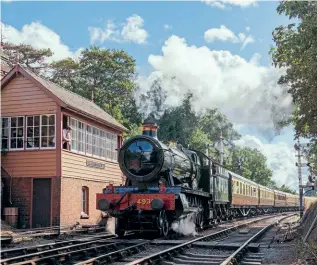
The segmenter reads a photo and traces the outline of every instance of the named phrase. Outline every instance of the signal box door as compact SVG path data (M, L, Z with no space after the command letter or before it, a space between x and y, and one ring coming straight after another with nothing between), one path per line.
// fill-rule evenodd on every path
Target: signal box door
M49 227L51 224L51 179L33 179L33 195L32 222L32 226L33 228L42 227Z

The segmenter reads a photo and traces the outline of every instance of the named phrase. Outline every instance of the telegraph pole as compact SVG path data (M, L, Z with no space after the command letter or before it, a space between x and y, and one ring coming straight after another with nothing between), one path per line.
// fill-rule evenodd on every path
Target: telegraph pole
M303 196L302 179L301 162L301 147L299 139L299 136L297 139L297 146L298 155L297 153L298 159L298 170L299 188L299 197L300 203L299 201L300 218L303 216Z

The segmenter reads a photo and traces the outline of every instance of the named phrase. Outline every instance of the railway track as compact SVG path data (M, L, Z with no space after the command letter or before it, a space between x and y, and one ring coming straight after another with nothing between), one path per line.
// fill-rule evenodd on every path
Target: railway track
M228 258L232 254L232 249L236 250L241 246L237 243L230 246L228 251L220 250L215 254L206 254L206 248L202 252L182 254L182 250L191 248L196 249L196 244L211 244L210 240L219 242L240 229L260 220L271 218L263 216L237 222L240 224L234 226L230 223L226 223L218 227L213 229L210 234L210 230L202 231L198 237L189 236L177 237L174 235L167 239L156 239L152 240L142 239L135 239L129 235L122 239L119 239L111 235L96 236L58 242L42 245L32 246L25 248L4 249L1 253L1 264L5 265L14 264L76 264L80 265L97 264L144 264L155 263L167 258L171 261L164 261L164 264L201 264L200 261L213 259L214 262L220 259ZM203 262L203 264L217 264L213 263ZM185 263L179 263L184 259Z
M116 263L111 263L116 265L123 264L131 265L152 264L166 264L171 265L176 264L183 265L185 264L214 265L218 264L223 265L242 264L247 265L260 265L263 257L261 253L252 253L260 250L260 244L253 243L269 230L273 227L276 222L289 217L293 215L278 215L280 216L259 218L229 228L225 228L219 231L210 233L190 240L176 240L168 242L157 241L151 242L151 246L145 251L136 255L126 258ZM80 263L83 264L103 264L104 262L100 259L101 263ZM159 245L153 247L155 243Z

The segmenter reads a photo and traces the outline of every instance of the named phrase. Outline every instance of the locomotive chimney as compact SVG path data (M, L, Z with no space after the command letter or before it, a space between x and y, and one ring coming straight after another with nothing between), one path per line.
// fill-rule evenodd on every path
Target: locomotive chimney
M157 139L157 134L158 126L153 118L149 117L151 118L147 118L142 125L142 135L144 135L152 137Z

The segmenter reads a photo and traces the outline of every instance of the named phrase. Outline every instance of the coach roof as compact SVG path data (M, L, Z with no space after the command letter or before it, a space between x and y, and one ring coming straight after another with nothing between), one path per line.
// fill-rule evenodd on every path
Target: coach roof
M16 65L1 81L1 85L2 89L15 77L18 72L38 86L48 91L51 97L53 97L59 105L66 108L87 116L107 125L111 127L125 131L129 131L122 124L117 121L110 115L94 103L79 95L63 88L37 75L31 71L19 65Z

